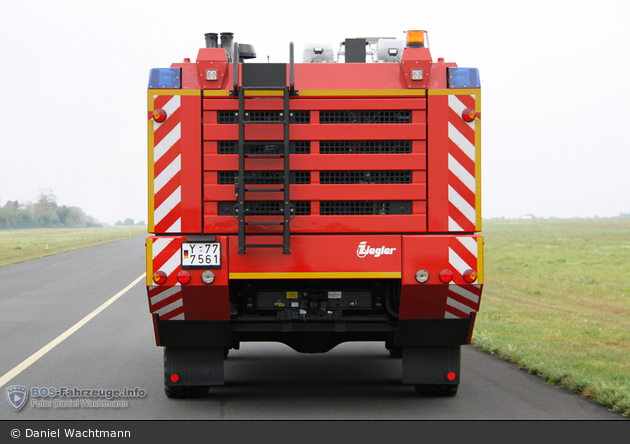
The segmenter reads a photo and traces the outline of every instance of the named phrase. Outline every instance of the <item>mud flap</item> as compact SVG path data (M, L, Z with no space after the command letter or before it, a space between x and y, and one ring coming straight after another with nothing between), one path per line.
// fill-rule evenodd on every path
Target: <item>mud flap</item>
M402 383L407 384L435 386L439 385L458 386L460 377L461 349L459 345L453 346L404 346L402 354Z
M164 354L165 387L202 387L224 385L224 347L165 347Z

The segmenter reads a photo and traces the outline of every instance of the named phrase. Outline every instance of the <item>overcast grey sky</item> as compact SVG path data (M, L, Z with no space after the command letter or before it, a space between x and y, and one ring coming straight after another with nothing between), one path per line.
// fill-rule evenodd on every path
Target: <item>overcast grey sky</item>
M58 0L26 0L5 3L0 21L1 99L0 206L8 200L33 201L41 189L52 189L60 205L78 205L88 214L109 225L129 217L147 221L147 135L146 90L151 67L167 67L188 57L194 60L207 32L234 32L236 42L254 44L260 61L287 62L289 42L294 41L298 62L305 42L329 42L336 45L346 37L385 36L403 38L405 29L427 29L434 61L440 56L461 66L479 67L482 86L482 217L518 217L530 213L540 217L606 217L630 212L630 144L629 139L630 67L630 1L601 0L597 3L553 0L518 2L471 0L389 2L281 1L112 0L105 2Z

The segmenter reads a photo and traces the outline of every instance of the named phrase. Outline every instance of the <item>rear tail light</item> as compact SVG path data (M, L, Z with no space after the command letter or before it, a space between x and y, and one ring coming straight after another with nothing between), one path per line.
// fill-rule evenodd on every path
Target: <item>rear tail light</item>
M477 274L474 270L470 269L468 270L466 270L463 275L464 280L468 283L473 283L477 278Z
M455 372L450 372L446 374L448 381L453 381L455 380L457 376Z
M160 108L154 110L152 116L155 121L159 123L166 121L167 115L166 111Z
M444 283L448 283L452 281L453 277L453 273L450 269L445 269L441 271L439 275L440 281Z
M462 113L462 118L467 122L472 122L476 117L476 111L472 108L466 108Z
M160 271L155 272L153 275L153 281L157 284L159 285L165 283L167 279L167 276L165 272L160 270Z
M191 274L187 271L183 270L177 273L177 280L182 284L186 284L190 282L191 278Z

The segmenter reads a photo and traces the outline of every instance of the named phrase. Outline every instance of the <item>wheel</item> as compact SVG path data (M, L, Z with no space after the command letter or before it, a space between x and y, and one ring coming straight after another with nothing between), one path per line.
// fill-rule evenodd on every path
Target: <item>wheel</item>
M422 396L433 396L437 397L456 396L458 389L458 384L418 384L414 386L416 393Z
M402 356L402 346L396 346L393 341L388 340L385 342L385 346L389 353L390 357L395 358L401 358Z
M165 386L165 393L168 398L195 398L206 397L209 392L209 386Z
M395 358L402 358L402 347L393 346L392 348L388 348L388 350L390 357Z

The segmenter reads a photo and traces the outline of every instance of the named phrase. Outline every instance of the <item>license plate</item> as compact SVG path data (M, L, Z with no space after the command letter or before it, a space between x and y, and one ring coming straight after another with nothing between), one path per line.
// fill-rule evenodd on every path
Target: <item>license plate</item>
M182 268L220 268L221 264L221 243L181 243L181 260Z

